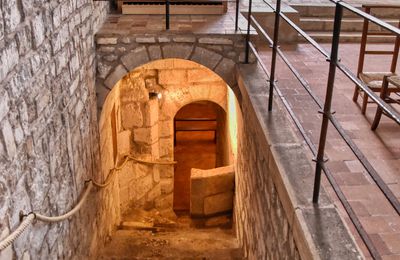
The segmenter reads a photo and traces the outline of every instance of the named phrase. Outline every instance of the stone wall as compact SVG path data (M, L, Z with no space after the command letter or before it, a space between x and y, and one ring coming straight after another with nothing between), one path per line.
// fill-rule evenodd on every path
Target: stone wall
M287 112L277 96L273 105L273 111L269 112L266 104L268 99L267 79L259 66L255 65L241 65L238 70L238 81L242 96L241 104L242 116L238 116L238 157L236 167L236 182L235 211L237 232L239 241L248 259L358 259L362 258L344 222L340 217L338 212L323 189L320 194L320 201L318 205L314 205L311 200L313 187L314 172L310 153L296 135L293 124L290 120Z
M0 237L4 237L18 226L20 210L26 213L33 211L48 215L59 215L71 209L79 198L86 179L99 177L98 127L95 105L96 99L94 86L95 74L95 59L94 34L105 19L108 8L107 1L77 0L50 1L40 0L1 0L0 5L0 175ZM0 255L1 259L26 259L87 258L90 247L96 248L96 237L104 237L103 233L96 231L100 224L99 219L100 205L102 201L102 193L92 192L89 198L90 202L71 220L53 224L37 222Z
M103 178L107 177L109 171L113 166L114 161L112 157L112 139L111 122L108 118L115 107L116 116L118 152L120 155L128 153L139 159L150 161L162 160L163 161L174 161L173 132L173 120L176 114L183 106L196 101L210 101L226 111L228 86L219 76L200 64L185 60L177 59L167 59L151 62L138 68L127 74L115 85L104 103L100 123ZM133 162L129 162L118 175L118 188L121 215L131 207L135 207L148 209L155 207L159 209L172 208L173 199L174 165L156 165ZM162 95L161 99L148 97L150 92L156 92ZM227 156L226 148L222 148L221 161ZM221 138L227 136L221 134ZM224 145L228 142L220 142Z

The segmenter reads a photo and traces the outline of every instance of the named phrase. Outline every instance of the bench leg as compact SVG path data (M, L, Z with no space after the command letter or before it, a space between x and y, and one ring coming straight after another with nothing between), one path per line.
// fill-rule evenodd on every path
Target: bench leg
M354 102L357 102L359 94L359 90L357 85L354 90L353 99Z
M367 107L368 101L368 95L365 93L364 92L363 98L361 112L364 116L365 115Z
M374 120L371 126L371 130L374 130L372 131L376 130L377 126L378 127L383 111L382 113L382 109L378 106L375 116Z

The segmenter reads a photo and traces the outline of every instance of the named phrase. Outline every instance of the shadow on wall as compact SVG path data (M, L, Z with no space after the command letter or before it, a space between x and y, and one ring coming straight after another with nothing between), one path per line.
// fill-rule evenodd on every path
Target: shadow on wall
M99 123L100 133L100 145L102 160L102 175L105 180L110 171L123 155L129 154L139 159L154 162L170 162L174 160L174 138L173 121L176 114L181 108L190 103L201 101L210 101L222 108L227 117L223 126L225 130L220 132L224 137L224 155L219 164L226 165L235 162L237 137L236 120L238 108L235 94L217 74L205 67L192 61L177 59L166 59L152 62L137 68L126 75L118 82L109 94L104 104ZM129 161L119 173L114 183L110 186L106 200L104 210L111 212L112 220L106 221L112 225L119 224L121 217L129 208L134 207L148 209L154 208L163 209L172 208L173 204L174 178L174 165L169 164L145 163Z

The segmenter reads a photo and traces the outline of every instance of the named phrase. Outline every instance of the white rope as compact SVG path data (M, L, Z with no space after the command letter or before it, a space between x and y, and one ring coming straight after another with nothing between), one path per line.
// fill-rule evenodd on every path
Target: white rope
M95 186L99 188L103 188L109 185L113 180L113 178L119 170L121 170L130 159L139 163L154 164L167 165L176 164L176 161L152 161L140 159L136 158L131 155L125 155L124 160L122 164L118 166L116 162L116 166L112 169L107 181L104 183L99 183L93 180L89 180L86 189L77 205L73 209L66 213L62 215L53 217L49 216L45 216L37 213L29 213L26 217L20 224L15 231L14 231L9 235L2 241L0 243L0 252L12 244L29 226L33 221L35 219L46 222L57 222L62 221L69 218L79 211L82 206L86 200L93 186Z
M87 186L85 191L83 195L78 203L73 209L66 213L60 216L52 217L46 216L36 213L35 212L36 219L46 222L58 222L67 219L75 214L81 208L83 204L86 200L93 186L92 182L90 181Z
M20 224L16 230L15 230L4 239L4 240L0 242L0 252L9 246L26 230L35 218L35 214L31 213L20 223Z

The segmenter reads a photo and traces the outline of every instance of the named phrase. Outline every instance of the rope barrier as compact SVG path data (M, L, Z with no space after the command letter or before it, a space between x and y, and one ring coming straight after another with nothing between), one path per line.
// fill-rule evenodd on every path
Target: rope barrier
M85 190L81 198L74 208L68 212L62 215L53 217L49 216L45 216L37 213L32 212L26 215L25 217L17 228L3 240L0 243L0 252L12 244L30 225L35 219L45 222L59 222L72 217L75 213L79 211L82 206L87 199L90 192L94 186L98 188L104 188L111 184L117 172L121 170L126 164L129 160L135 161L139 163L161 165L169 165L176 164L176 161L154 161L139 159L129 154L124 156L123 162L119 165L116 161L114 168L110 170L110 174L109 174L105 183L99 183L91 179L86 181L87 185Z
M35 214L31 213L20 223L20 224L16 230L14 231L9 235L2 241L0 243L0 252L12 244L27 228L33 221L35 217Z

